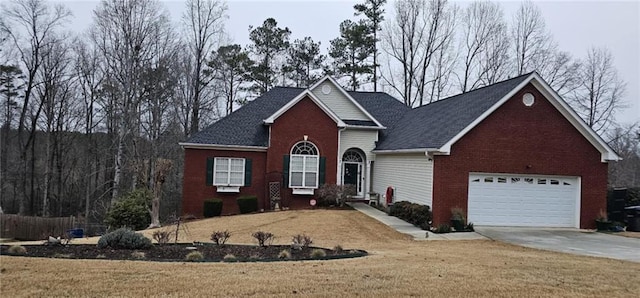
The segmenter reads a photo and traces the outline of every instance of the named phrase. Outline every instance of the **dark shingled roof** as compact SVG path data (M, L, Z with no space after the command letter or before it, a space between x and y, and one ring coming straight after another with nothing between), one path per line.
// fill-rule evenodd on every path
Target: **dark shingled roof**
M194 134L186 143L247 146L268 146L268 127L263 124L263 120L269 117L302 92L304 88L275 87L255 100L248 103L244 106L202 130Z
M268 146L268 127L262 122L305 90L301 88L283 87L276 87L232 113L193 135L186 143L247 146ZM399 119L402 114L410 109L388 94L375 92L348 92L353 98L377 120L386 127ZM365 126L376 126L373 121L351 120L344 120L345 124Z
M394 150L424 148L438 148L445 144L530 75L526 74L521 76L432 103L412 110L390 95L380 92L348 92L356 101L387 129L381 131L376 150ZM268 147L268 127L262 122L305 90L301 88L283 87L275 87L265 94L192 136L186 143ZM352 120L342 120L348 125L375 126L372 121Z
M506 95L531 74L526 74L514 78L435 102L414 109L404 114L402 118L392 127L385 132L377 145L376 150L393 150L427 148L440 148Z
M411 109L395 98L386 93L378 92L357 92L351 91L347 93L380 123L387 128L391 126L407 112L411 110Z

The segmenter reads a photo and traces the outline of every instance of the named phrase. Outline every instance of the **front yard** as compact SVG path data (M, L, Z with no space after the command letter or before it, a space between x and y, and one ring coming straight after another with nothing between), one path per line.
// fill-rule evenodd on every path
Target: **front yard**
M128 261L45 259L0 256L0 293L8 297L25 296L272 296L377 296L381 297L414 296L603 296L612 297L635 296L640 290L640 264L614 260L579 256L530 249L489 241L414 241L356 211L315 210L311 211L291 211L217 218L188 223L188 235L181 235L182 242L208 241L212 231L228 229L232 234L229 243L253 243L251 233L259 230L271 232L277 236L275 243L288 244L292 235L305 233L313 238L314 245L329 248L340 245L346 249L366 249L370 255L363 258L323 261L256 263L173 263ZM95 242L97 239L82 239L73 242Z

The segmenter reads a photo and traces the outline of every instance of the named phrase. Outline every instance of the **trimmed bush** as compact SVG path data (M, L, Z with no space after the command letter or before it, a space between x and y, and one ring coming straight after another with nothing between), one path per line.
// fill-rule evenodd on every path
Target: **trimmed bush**
M324 250L320 249L313 249L310 254L310 257L313 258L321 258L326 257L326 252Z
M237 201L239 208L241 214L253 213L258 211L258 203L257 196L242 196L237 199Z
M268 232L261 231L257 231L252 234L252 237L256 239L258 241L258 245L261 247L265 247L270 245L273 240L275 236L272 233Z
M134 259L141 260L146 258L146 256L145 252L137 251L135 251L131 253L131 257Z
M187 261L196 262L202 261L204 258L203 254L200 252L196 251L192 251L185 256L185 260Z
M105 219L105 223L112 228L119 228L126 227L135 230L141 230L147 228L151 221L150 215L148 209L151 199L151 194L148 190L142 189L135 189L118 200L112 207L107 214Z
M224 230L226 231L214 231L211 235L210 239L217 245L224 245L229 238L230 238L231 234L228 230Z
M283 250L278 254L278 258L281 259L289 259L291 258L291 254L288 249L287 251L286 249L284 250Z
M393 204L389 211L389 215L397 217L410 223L424 230L428 230L430 229L433 216L429 206L425 205L422 205L405 201L401 201Z
M152 243L150 239L144 236L129 229L125 228L122 228L107 234L103 235L99 240L97 244L98 248L130 249L148 249L152 247Z
M223 259L224 262L234 262L238 261L238 260L235 255L231 254L228 254L224 256Z
M13 245L8 248L8 253L14 255L25 255L26 253L26 249L24 246L18 245Z
M209 218L217 216L220 216L222 212L223 202L221 199L217 199L213 199L205 200L204 203L203 214L204 218Z

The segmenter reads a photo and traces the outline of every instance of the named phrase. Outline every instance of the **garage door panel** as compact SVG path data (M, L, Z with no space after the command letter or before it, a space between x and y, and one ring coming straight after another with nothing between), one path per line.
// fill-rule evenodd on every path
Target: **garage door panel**
M470 174L469 180L468 213L469 221L479 225L526 226L565 227L576 227L576 213L579 183L577 177L539 176L535 176L496 174L486 174Z

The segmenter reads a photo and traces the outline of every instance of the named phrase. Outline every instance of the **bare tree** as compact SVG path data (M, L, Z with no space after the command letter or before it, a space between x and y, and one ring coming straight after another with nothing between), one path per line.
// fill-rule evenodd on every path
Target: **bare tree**
M576 89L580 83L580 72L581 64L579 61L572 58L571 54L557 50L553 46L552 49L542 53L542 57L536 65L535 69L556 92L561 96L565 96Z
M634 123L632 124L616 126L607 133L608 143L616 153L618 153L622 160L614 163L609 163L609 185L613 187L634 187L640 185L640 123Z
M504 65L506 58L503 52L507 45L503 42L506 25L503 20L503 14L499 4L490 2L481 2L477 1L470 4L465 10L462 19L462 33L461 48L463 64L461 74L458 78L461 92L466 92L477 88L481 86L487 77L491 78L496 76L495 73L500 71L499 68Z
M190 102L191 110L189 134L195 133L199 130L201 122L200 116L202 105L206 103L202 98L204 89L208 84L210 79L205 78L205 72L207 55L215 50L224 31L224 22L226 18L227 5L222 1L216 0L188 0L186 3L186 10L183 16L183 20L185 28L188 34L185 43L189 49L191 61L190 73L187 73L187 79L189 86L189 97L187 98Z
M62 149L62 132L68 129L67 124L74 105L69 102L74 98L73 90L74 78L72 73L70 52L64 36L52 36L42 54L42 66L39 71L43 82L36 87L37 95L35 99L41 101L43 118L39 129L45 132L45 154L44 158L45 168L43 182L42 215L46 217L50 215L50 198L52 191L52 182L55 178L61 182L62 171L57 171L54 176L54 168L58 165L58 170L62 166L64 153ZM58 195L63 191L62 186L58 184Z
M516 74L519 75L535 70L536 64L540 64L544 57L544 53L551 50L552 47L555 47L549 34L546 30L545 23L541 12L537 6L529 0L521 4L513 20L511 36L514 43L513 52L513 57L515 66Z
M99 178L101 170L101 159L99 155L99 147L94 135L101 121L98 109L98 101L101 94L101 89L104 79L104 68L97 48L93 44L88 43L81 39L77 39L73 45L75 60L74 65L78 91L82 100L83 114L82 112L84 126L82 130L84 134L84 138L89 147L86 157L89 162L84 163L83 183L84 189L84 212L86 219L85 224L88 225L91 211L92 199L101 182Z
M35 135L35 121L27 137L25 133L28 125L29 112L32 107L31 103L35 89L39 82L38 73L42 65L42 52L49 40L49 36L55 33L71 15L70 11L61 5L53 5L43 0L15 0L3 10L4 12L3 20L0 24L0 31L7 35L12 48L18 52L19 62L26 76L24 94L18 120L18 141L20 145L20 157L22 164L22 187L23 195L20 200L19 209L19 214L26 214L26 199L28 195L32 203L35 192L34 180L35 156L31 155L31 161L27 157L30 147L34 153L32 146ZM30 185L27 185L27 174L29 170L29 161L31 165ZM36 109L38 115L41 109Z
M573 106L586 123L598 133L604 132L614 121L613 117L618 110L624 107L622 100L626 87L625 82L619 78L616 70L611 52L606 48L590 48L585 59L579 75L581 81L579 85L572 93L571 97Z
M122 0L109 1L103 0L95 11L94 22L91 32L91 39L98 49L104 60L112 100L110 106L114 124L116 151L114 155L114 162L113 189L111 199L112 205L117 200L119 193L125 161L125 146L128 140L134 140L139 135L140 129L139 122L141 94L142 90L140 77L144 65L155 58L156 50L153 39L158 37L157 32L170 26L168 12L162 9L159 2L155 0L142 0L138 1ZM138 150L132 147L133 160L137 159ZM138 179L133 178L133 184Z
M383 78L400 96L405 104L409 106L423 105L437 98L430 95L435 90L446 90L443 86L432 87L432 83L440 85L448 80L439 80L434 76L451 66L443 60L447 55L447 48L454 37L455 16L457 8L448 4L446 0L415 0L413 1L396 1L394 9L395 17L392 22L387 23L382 35L383 48L387 56L387 73L382 73ZM439 65L445 67L438 71L433 68L439 69Z

